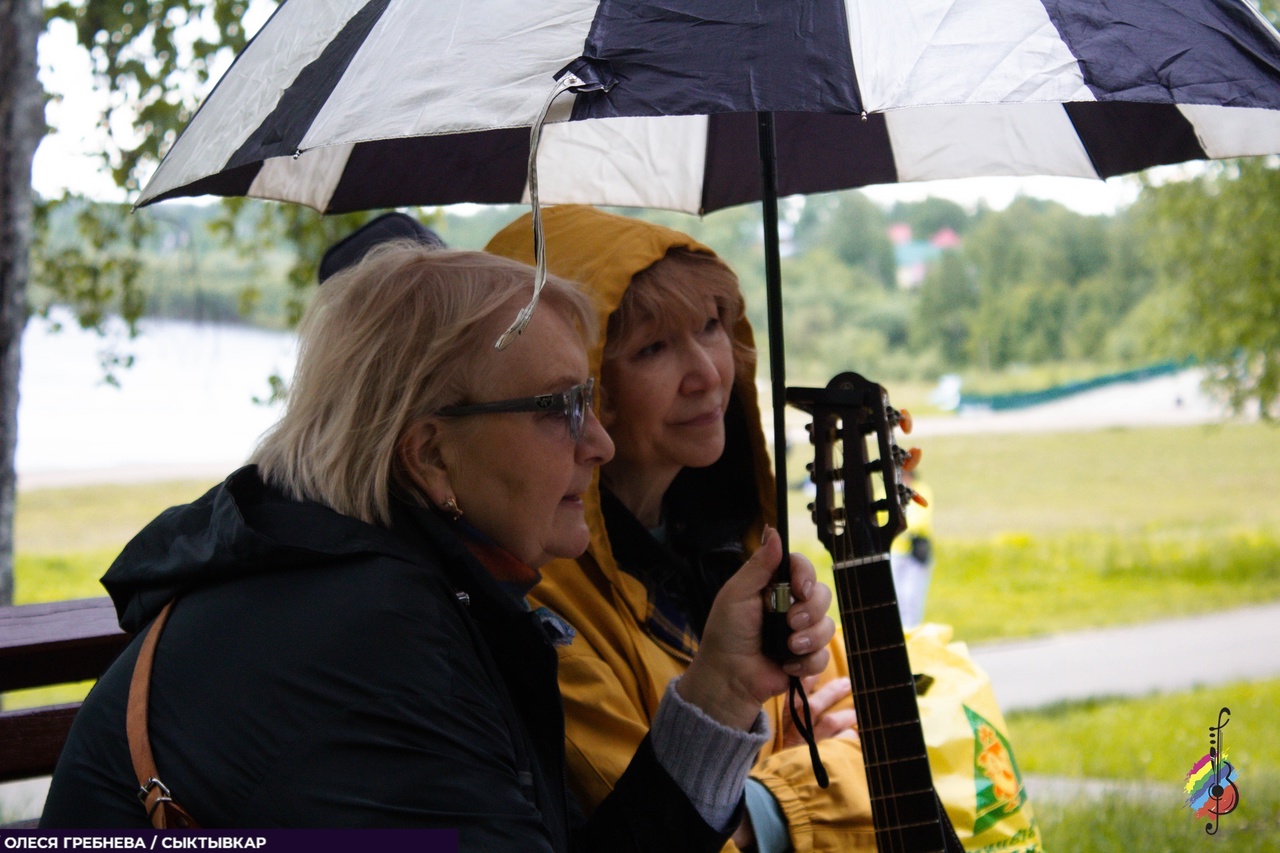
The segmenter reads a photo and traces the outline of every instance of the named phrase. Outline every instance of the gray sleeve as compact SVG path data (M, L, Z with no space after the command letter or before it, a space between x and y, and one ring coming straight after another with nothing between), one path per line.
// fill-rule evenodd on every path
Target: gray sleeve
M762 710L750 731L742 731L722 725L682 698L674 688L679 679L673 679L669 684L650 728L650 739L659 762L690 800L699 813L710 826L723 831L742 799L748 773L760 750L770 737L768 721Z

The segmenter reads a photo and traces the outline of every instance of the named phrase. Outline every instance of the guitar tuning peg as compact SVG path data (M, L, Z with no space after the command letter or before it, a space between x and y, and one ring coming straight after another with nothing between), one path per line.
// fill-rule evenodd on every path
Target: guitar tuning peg
M913 424L913 419L909 411L905 408L900 411L900 415L899 419L901 428L904 434L909 434L912 432Z
M812 474L815 466L813 462L809 462L805 466L806 471Z
M806 505L806 509L812 514L815 510L815 503L811 502Z
M905 454L905 458L901 463L900 467L905 471L909 472L914 471L919 464L923 454L922 450L917 447L911 447Z
M919 493L907 486L900 486L904 506L907 501L911 501L916 503L922 507L928 507L928 501Z

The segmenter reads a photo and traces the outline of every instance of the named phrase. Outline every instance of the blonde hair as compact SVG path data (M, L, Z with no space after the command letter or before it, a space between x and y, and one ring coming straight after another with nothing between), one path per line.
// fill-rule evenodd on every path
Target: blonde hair
M652 321L662 328L677 326L694 317L700 317L705 309L704 300L709 297L715 301L720 321L733 343L735 378L752 380L754 371L754 349L739 339L734 331L744 317L745 305L737 277L730 267L716 256L674 246L662 259L634 275L616 310L609 316L603 358L607 361L615 357L633 329L643 323Z
M489 346L532 293L533 269L518 262L484 253L433 249L412 241L392 241L376 247L360 262L326 280L300 322L298 361L283 416L262 440L248 461L258 464L262 478L294 499L315 501L369 523L390 526L392 488L423 505L428 502L401 467L396 448L406 429L420 418L467 398L475 379L475 356ZM585 345L596 338L595 310L589 298L568 282L549 275L538 310L559 312L579 331Z

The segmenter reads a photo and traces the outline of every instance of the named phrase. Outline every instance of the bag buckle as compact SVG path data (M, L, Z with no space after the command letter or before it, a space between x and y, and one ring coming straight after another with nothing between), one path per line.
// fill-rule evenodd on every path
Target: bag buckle
M160 805L167 802L172 802L171 792L163 782L155 777L151 777L138 790L136 796L143 805L147 807L148 816ZM152 793L158 789L160 794L151 802Z

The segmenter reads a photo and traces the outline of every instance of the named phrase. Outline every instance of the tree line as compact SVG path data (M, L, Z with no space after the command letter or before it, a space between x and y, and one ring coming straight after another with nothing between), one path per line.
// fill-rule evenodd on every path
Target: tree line
M856 190L785 201L783 279L789 375L822 382L831 372L851 368L889 379L935 379L943 373L998 373L1012 367L1070 362L1108 371L1171 358L1197 357L1218 365L1237 386L1239 402L1273 387L1280 257L1260 225L1254 236L1229 225L1228 204L1244 217L1276 208L1277 172L1261 162L1221 167L1196 180L1143 189L1136 204L1113 215L1082 215L1054 202L1019 196L1004 210L968 209L939 197L881 207ZM325 247L367 218L327 218L323 233L299 224L284 206L250 201L208 206L168 203L129 215L123 207L76 200L42 206L36 267L34 298L41 308L70 299L92 322L100 319L89 304L102 305L102 290L69 284L78 276L119 291L115 310L191 319L252 322L274 328L290 327L313 289L315 267ZM661 211L619 210L685 231L711 246L738 272L762 349L766 347L762 232L759 205L747 205L698 218ZM413 211L454 247L480 249L491 235L524 211L502 206L465 215L441 210ZM934 251L922 281L904 288L890 230L903 225L918 242L948 231L954 245ZM93 240L108 238L100 269L86 253L85 223L93 224ZM299 249L281 233L291 227L310 233L311 249ZM1223 302L1234 306L1229 324L1216 316ZM1230 268L1235 288L1213 284ZM130 229L141 232L130 255ZM118 286L126 269L132 278L128 288Z

